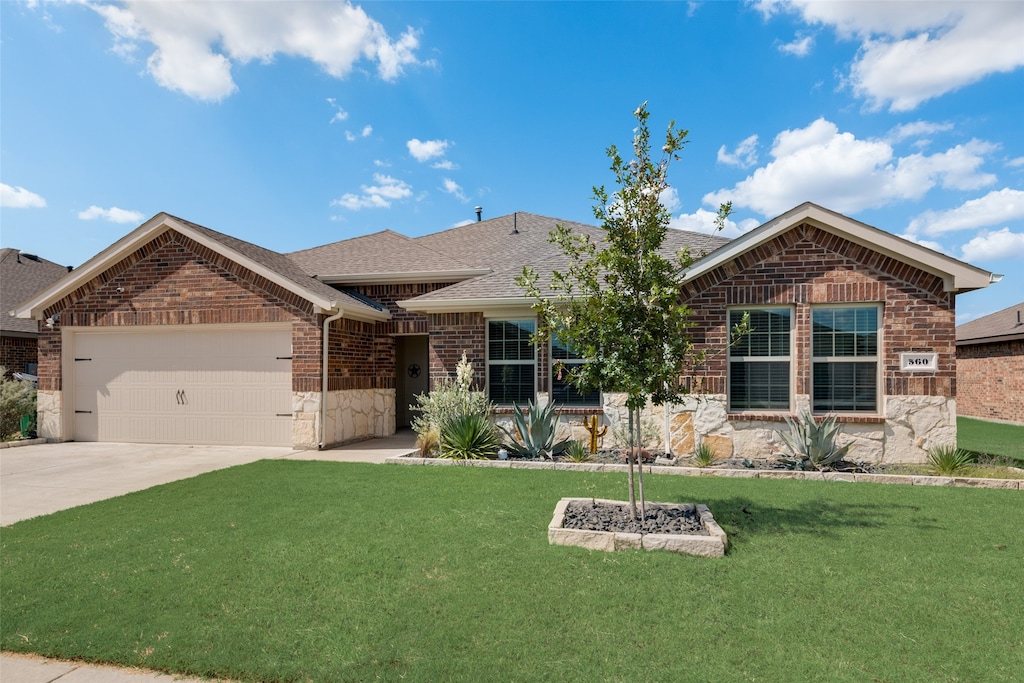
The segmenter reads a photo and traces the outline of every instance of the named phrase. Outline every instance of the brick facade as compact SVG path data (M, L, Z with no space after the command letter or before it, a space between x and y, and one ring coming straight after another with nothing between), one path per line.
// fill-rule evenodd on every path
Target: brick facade
M486 322L482 312L472 313L453 313L433 314L429 315L429 343L431 388L435 386L440 378L455 377L456 367L464 351L474 367L474 383L481 388L486 385Z
M38 350L37 338L31 337L13 336L3 335L0 339L0 366L5 368L8 376L15 372L26 372L28 364L37 364Z
M1024 340L1013 340L1003 342L971 344L962 344L956 348L957 356L958 390L957 405L958 414L983 419L991 419L1024 424Z
M300 297L177 232L168 230L48 308L43 315L56 317L55 329L42 331L39 342L40 390L57 392L62 388L61 365L61 327L108 327L288 322L292 327L292 391L320 391L321 380L320 316L313 313L311 304Z
M705 393L727 394L727 355L722 351L728 344L727 308L732 307L772 305L788 305L795 308L794 341L794 394L811 394L811 306L827 304L878 303L883 307L881 335L882 395L956 396L955 308L953 295L943 291L942 279L807 224L793 229L688 284L686 289L695 324L692 334L698 347L707 350L710 357L697 374ZM900 352L938 352L938 369L935 373L918 374L900 372Z

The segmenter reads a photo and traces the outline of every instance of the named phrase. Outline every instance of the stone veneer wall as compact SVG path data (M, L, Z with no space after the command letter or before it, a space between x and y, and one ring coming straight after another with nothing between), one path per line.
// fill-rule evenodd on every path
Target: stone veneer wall
M353 389L327 392L324 419L324 444L329 447L376 437L389 436L395 434L395 389ZM316 449L319 430L321 394L317 392L302 392L293 394L293 445L297 448Z
M959 414L977 418L1024 424L1024 340L1012 340L1003 342L957 345L957 363L958 405Z

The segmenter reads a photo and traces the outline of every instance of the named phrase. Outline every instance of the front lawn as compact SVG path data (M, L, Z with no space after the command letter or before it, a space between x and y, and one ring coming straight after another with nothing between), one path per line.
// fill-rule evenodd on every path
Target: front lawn
M1006 456L1024 461L1024 426L993 422L963 417L957 417L958 447L981 454Z
M730 552L721 560L636 551L609 554L547 544L546 528L558 498L569 496L623 497L624 475L572 472L266 461L213 473L3 528L0 543L0 641L4 650L150 667L179 674L228 677L246 681L646 681L1019 681L1024 667L1024 599L1019 576L1024 563L1024 494L1016 491L817 482L647 476L649 500L706 502L731 538Z

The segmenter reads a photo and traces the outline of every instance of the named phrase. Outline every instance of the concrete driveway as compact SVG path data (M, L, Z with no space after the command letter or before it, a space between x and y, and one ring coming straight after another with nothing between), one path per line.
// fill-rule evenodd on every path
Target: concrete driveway
M106 443L80 443L40 444L0 449L0 525L9 525L18 521L121 495L216 470L266 459L320 460L338 462L382 463L388 457L409 453L415 450L415 434L408 430L401 430L391 437L374 439L323 451L301 451L283 447L201 446Z

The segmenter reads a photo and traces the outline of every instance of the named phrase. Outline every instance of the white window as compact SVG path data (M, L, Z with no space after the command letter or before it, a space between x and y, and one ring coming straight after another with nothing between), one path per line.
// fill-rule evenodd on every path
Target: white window
M812 407L815 412L879 412L879 337L881 308L877 305L860 306L814 307L812 311Z
M499 405L524 404L529 400L534 400L536 383L536 358L535 347L530 338L536 330L535 320L487 320L487 379L488 393L490 400Z
M729 330L741 323L744 314L748 312L751 331L728 349L728 379L729 410L740 411L779 410L788 412L791 408L791 372L793 313L791 308L751 308L747 309L729 309L728 314Z

